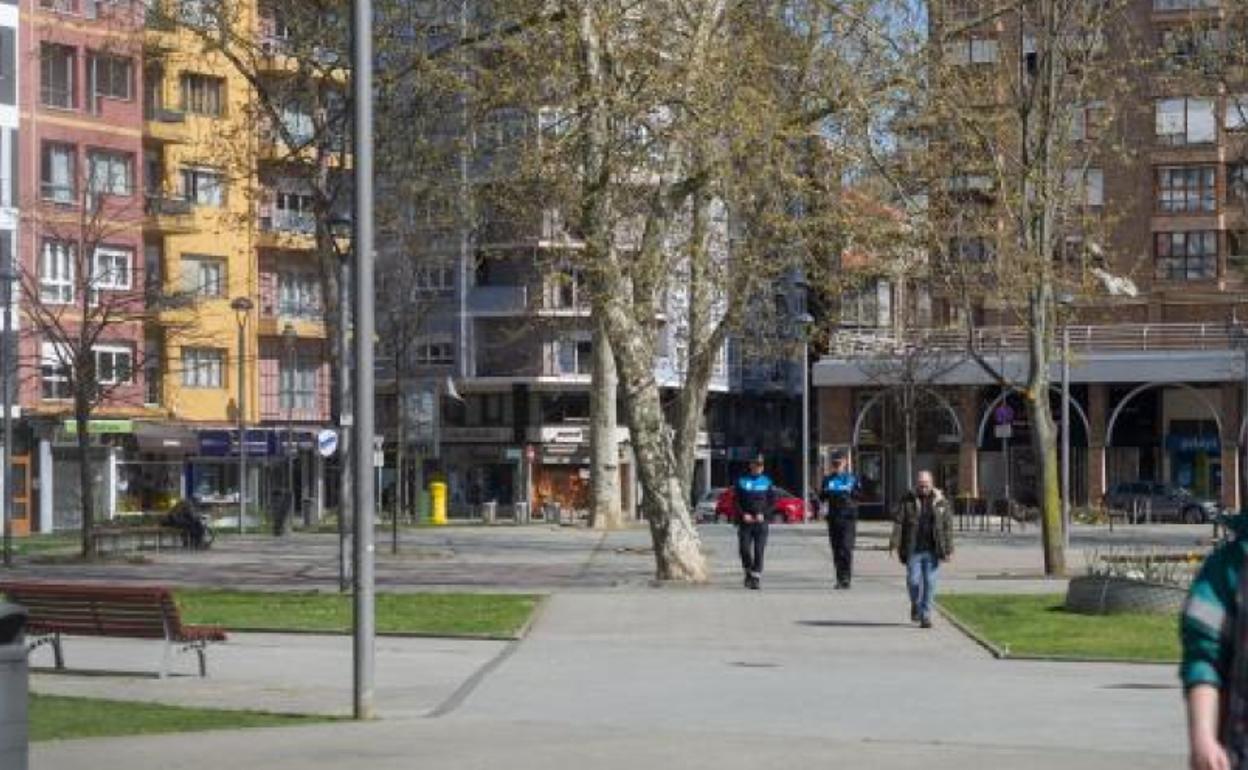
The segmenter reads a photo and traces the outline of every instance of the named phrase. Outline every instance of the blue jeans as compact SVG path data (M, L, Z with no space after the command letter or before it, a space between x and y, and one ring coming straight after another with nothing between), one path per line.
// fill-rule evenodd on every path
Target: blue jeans
M911 553L907 562L907 584L911 601L918 609L920 619L930 619L936 590L939 564L935 554L929 551Z

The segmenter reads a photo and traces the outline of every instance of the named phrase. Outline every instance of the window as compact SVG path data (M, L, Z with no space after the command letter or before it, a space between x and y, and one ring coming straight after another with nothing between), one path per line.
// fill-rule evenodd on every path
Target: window
M844 326L867 327L885 327L891 324L891 283L885 280L878 279L869 281L855 290L843 294L841 300L841 311L839 323Z
M956 261L985 262L995 258L995 247L991 239L980 236L972 236L949 239L949 258Z
M320 284L316 275L308 272L290 271L280 273L278 278L279 300L279 314L283 316L312 317L319 315L321 311L320 294Z
M1089 168L1069 170L1065 176L1065 184L1067 192L1081 205L1092 207L1104 206L1104 176L1102 169Z
M1159 42L1160 52L1160 62L1163 69L1173 71L1215 63L1220 55L1219 31L1215 28L1196 28L1189 26L1161 29Z
M1106 116L1106 106L1104 102L1097 101L1075 106L1073 109L1071 127L1071 140L1076 141L1094 141L1098 138Z
M581 338L568 338L557 340L555 344L556 352L556 375L583 375L592 373L592 339L587 337Z
M41 194L43 199L62 204L73 204L76 198L75 183L76 176L75 171L76 149L73 145L54 143L44 143L41 155Z
M95 254L94 278L92 284L93 289L124 290L130 289L132 284L131 273L132 252L128 249L108 246L101 246L96 249Z
M182 96L182 111L204 116L217 117L223 115L225 84L225 79L192 73L184 73L181 78Z
M61 346L51 343L43 342L41 352L40 381L41 398L45 400L64 400L72 397L71 380L72 369L70 365L68 352Z
M1156 101L1156 135L1161 144L1176 145L1210 143L1215 142L1217 126L1214 111L1214 100L1204 98L1175 98Z
M1227 165L1227 202L1236 202L1241 204L1248 203L1248 164L1240 163Z
M1180 281L1210 279L1217 277L1218 235L1216 231L1192 231L1190 232L1155 233L1156 274L1159 279Z
M203 348L191 348L183 347L182 352L182 363L183 367L182 378L183 386L190 388L222 388L225 353L223 349Z
M48 240L44 242L40 274L40 298L42 302L57 304L68 304L74 301L75 260L76 252L74 245L63 241Z
M946 180L946 189L952 194L987 196L992 193L994 186L994 178L987 174L954 174Z
M96 383L105 386L112 386L128 384L132 382L133 368L133 352L131 348L124 346L101 345L93 348L96 370Z
M415 349L415 364L420 365L450 365L454 363L454 351L453 344L449 339L443 338L423 339L417 342Z
M16 39L17 29L13 27L0 27L0 104L15 106L17 102L17 73L18 53L16 49Z
M1226 129L1238 131L1248 129L1248 94L1228 95L1224 125Z
M1233 230L1228 232L1228 259L1236 261L1242 266L1245 260L1248 260L1248 231L1242 230Z
M998 59L998 44L996 39L972 37L945 42L945 53L954 65L981 64L995 63Z
M421 266L417 269L415 277L416 291L421 292L434 293L452 290L454 286L454 266L447 264Z
M144 370L145 398L145 404L152 405L157 405L161 403L161 395L163 382L160 351L161 353L161 346L159 338L149 338L145 341L145 354L143 362Z
M1153 7L1155 11L1195 10L1220 7L1220 0L1154 0Z
M92 54L89 61L94 92L97 96L127 101L132 98L133 66L131 59L112 55Z
M271 228L280 231L308 234L315 232L314 198L311 194L286 190L274 190L274 209L272 215Z
M185 199L193 204L202 206L219 207L223 205L224 197L224 188L223 175L216 170L194 167L182 168L181 174L182 188Z
M40 55L41 75L41 101L43 105L57 108L72 109L76 106L75 90L76 50L69 46L45 43L41 47Z
M305 359L295 355L293 363L284 357L280 373L280 405L282 409L297 410L315 410L317 390L316 385L318 362L312 359Z
M224 259L197 255L182 255L183 275L183 290L193 295L203 297L224 297L226 285L226 264Z
M93 150L88 153L88 188L90 192L102 195L131 196L133 188L133 156L127 153Z
M1214 213L1216 209L1216 166L1170 167L1164 166L1156 168L1157 210L1163 213Z

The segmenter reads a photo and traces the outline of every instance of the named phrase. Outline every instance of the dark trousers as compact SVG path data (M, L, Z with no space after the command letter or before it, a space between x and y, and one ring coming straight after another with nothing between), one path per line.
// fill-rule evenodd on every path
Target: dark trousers
M739 551L743 569L746 574L761 574L763 570L764 556L768 535L769 524L765 521L754 523L742 523L738 525L738 531Z
M838 515L831 512L827 520L828 526L828 531L837 583L849 583L852 577L853 552L856 538L856 517L849 515Z

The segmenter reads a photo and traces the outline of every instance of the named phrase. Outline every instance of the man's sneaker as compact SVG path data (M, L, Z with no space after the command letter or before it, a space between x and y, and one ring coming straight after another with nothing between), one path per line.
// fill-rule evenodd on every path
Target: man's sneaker
M932 628L932 622L930 617L925 617L921 619L920 624L921 628L926 629Z
M838 587L842 589L848 590L851 586L850 580L846 579L838 583Z
M912 602L911 604L910 615L911 622L918 622L920 619L918 605Z
M747 573L744 577L743 586L748 589L752 587L752 583L753 579L751 575Z

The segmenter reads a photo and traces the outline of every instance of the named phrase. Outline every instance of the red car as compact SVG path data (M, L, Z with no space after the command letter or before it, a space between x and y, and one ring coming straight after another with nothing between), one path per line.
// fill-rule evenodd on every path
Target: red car
M776 487L777 498L776 511L770 520L775 523L804 523L807 519L807 508L801 499L781 488ZM715 509L715 521L720 522L735 522L740 513L736 504L735 495L735 487L728 487L718 498Z

